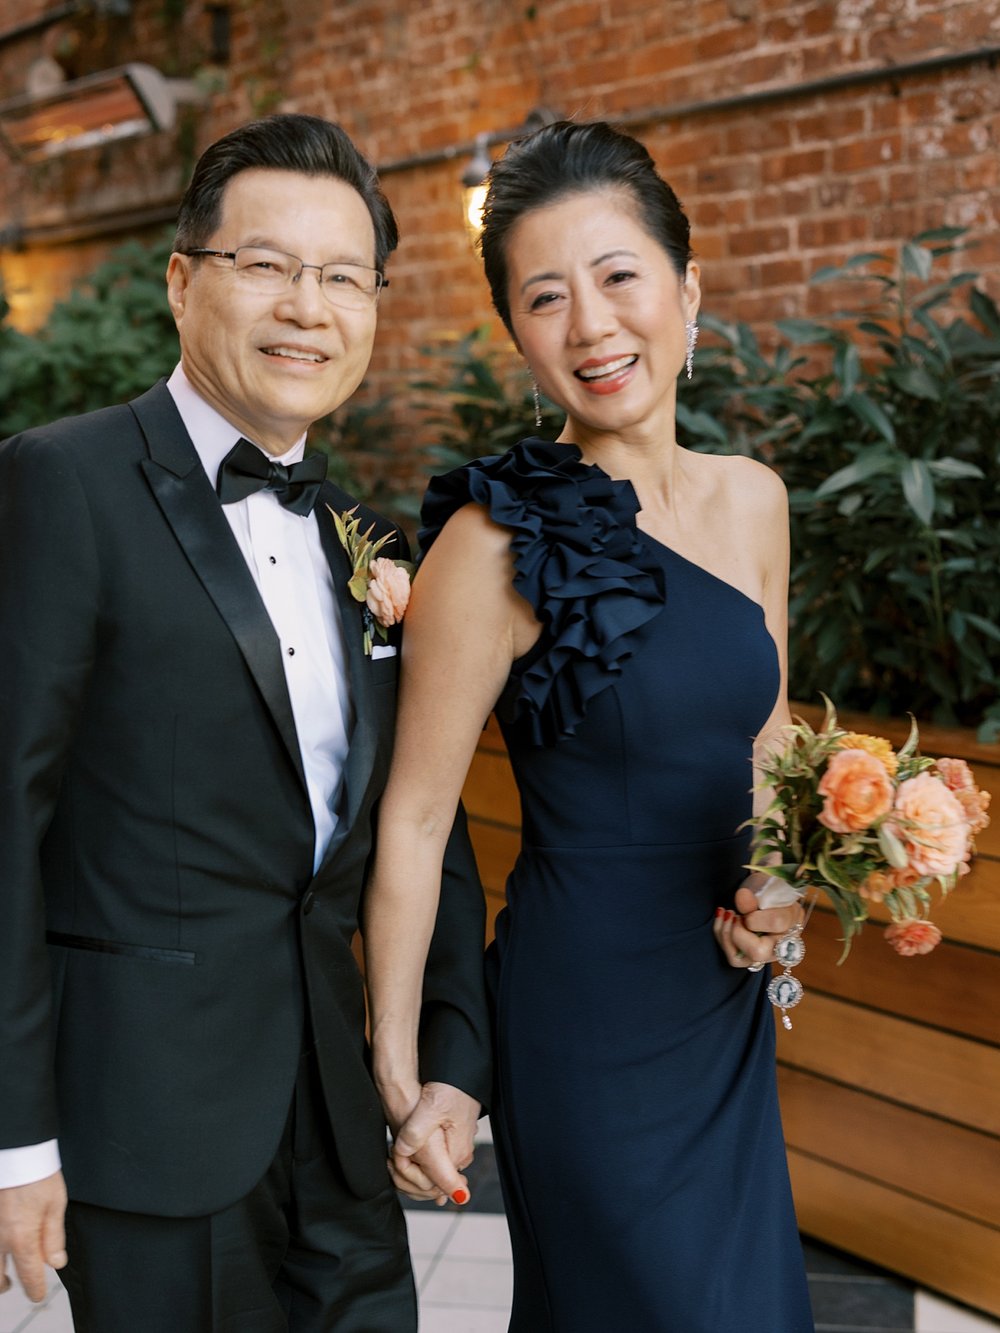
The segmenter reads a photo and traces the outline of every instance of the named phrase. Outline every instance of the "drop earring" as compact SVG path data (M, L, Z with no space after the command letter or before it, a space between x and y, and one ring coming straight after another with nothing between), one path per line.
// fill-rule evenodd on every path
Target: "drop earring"
M534 417L536 430L540 430L543 424L541 402L539 388L533 376L532 378L532 392L534 407Z
M693 372L694 355L699 333L699 326L692 320L688 320L685 325L686 339L686 353L685 362L687 379L691 380Z

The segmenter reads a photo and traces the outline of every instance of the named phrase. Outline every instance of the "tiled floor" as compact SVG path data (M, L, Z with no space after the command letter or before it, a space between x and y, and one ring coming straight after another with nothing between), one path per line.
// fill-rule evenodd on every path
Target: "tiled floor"
M415 1273L420 1293L421 1333L506 1333L512 1282L509 1244L501 1207L492 1148L487 1141L480 1147L474 1167L469 1172L473 1198L469 1210L439 1210L430 1205L409 1207L406 1213ZM1000 1333L1000 1325L921 1291L916 1293L908 1282L810 1241L803 1242L818 1333ZM0 1333L72 1333L72 1323L63 1289L55 1281L47 1303L32 1307L18 1289L0 1298Z

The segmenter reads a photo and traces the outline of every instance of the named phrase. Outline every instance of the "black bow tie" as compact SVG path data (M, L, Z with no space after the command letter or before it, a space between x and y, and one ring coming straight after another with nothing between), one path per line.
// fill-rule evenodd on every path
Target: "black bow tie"
M312 511L327 470L326 456L313 452L302 460L287 467L273 461L248 440L241 438L222 462L217 478L217 491L222 505L233 503L261 490L272 490L283 507L305 517Z

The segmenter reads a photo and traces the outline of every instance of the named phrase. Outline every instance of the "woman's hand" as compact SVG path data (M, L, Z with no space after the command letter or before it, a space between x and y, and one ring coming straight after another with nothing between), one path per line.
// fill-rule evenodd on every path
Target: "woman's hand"
M759 907L757 897L750 885L762 886L762 876L754 875L737 890L734 901L734 911L718 907L713 925L714 933L730 965L736 968L750 968L773 960L775 944L789 931L804 923L805 914L800 903L768 908Z

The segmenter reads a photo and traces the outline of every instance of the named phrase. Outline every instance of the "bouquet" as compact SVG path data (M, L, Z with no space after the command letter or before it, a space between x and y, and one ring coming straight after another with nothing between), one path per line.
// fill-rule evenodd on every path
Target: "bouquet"
M989 794L980 790L968 765L960 759L922 757L918 752L919 734L914 720L906 743L896 752L885 738L849 732L839 726L833 704L824 696L827 714L818 732L801 720L786 731L786 744L763 759L761 788L772 790L770 806L747 822L756 832L750 869L767 871L771 878L758 898L763 907L791 901L811 890L824 892L837 913L843 932L842 964L873 903L884 903L893 921L885 929L886 940L903 956L929 953L941 939L941 932L928 918L935 887L943 898L968 871L976 834L988 825ZM802 986L787 970L804 957L800 926L776 946L776 957L786 971L769 983L768 994L790 1028L786 1011L802 998Z

